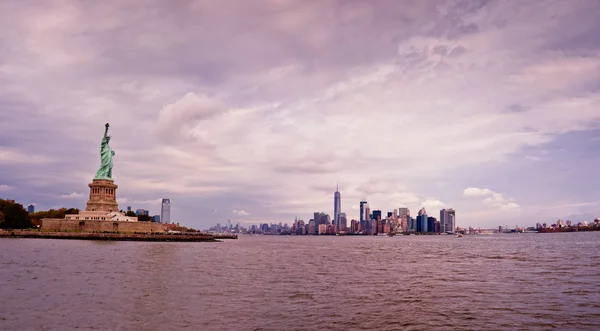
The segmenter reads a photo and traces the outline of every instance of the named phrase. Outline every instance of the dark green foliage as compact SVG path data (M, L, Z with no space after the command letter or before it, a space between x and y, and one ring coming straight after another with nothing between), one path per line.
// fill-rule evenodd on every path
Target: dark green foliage
M45 211L41 211L35 212L30 214L30 218L33 220L37 221L44 218L64 218L66 213L67 214L79 214L80 209L74 208L61 208L57 210L53 209L52 209Z
M0 199L0 228L9 229L19 229L30 228L32 227L32 223L30 218L28 212L24 209L22 204L15 203L13 200L8 200Z
M65 214L79 214L79 209L75 208L70 208L65 211Z
M136 212L131 211L127 211L126 216L131 217L135 217L138 216L134 213Z
M151 217L148 215L139 215L138 217L138 221L140 221L144 222L153 221Z

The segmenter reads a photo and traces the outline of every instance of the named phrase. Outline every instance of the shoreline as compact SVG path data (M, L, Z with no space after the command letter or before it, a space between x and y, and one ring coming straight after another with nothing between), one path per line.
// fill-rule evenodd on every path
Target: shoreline
M56 239L79 240L92 240L115 241L135 241L158 242L223 242L218 239L237 239L237 236L216 236L209 234L187 234L145 233L111 233L73 232L44 232L16 230L0 231L0 238L20 238L43 239Z

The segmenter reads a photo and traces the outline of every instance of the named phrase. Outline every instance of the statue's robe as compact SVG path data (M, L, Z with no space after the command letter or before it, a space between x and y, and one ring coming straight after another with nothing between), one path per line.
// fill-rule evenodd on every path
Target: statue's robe
M96 174L95 178L102 179L112 179L113 157L114 153L108 144L108 140L107 137L104 137L101 144L101 153L100 151L101 159L101 164L99 169Z

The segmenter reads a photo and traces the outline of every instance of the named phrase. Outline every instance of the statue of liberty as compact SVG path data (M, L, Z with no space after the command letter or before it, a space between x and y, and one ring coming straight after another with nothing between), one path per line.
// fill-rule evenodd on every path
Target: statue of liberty
M110 148L109 143L111 137L107 135L108 129L109 127L109 123L106 123L105 128L105 132L101 144L101 149L100 153L101 157L101 164L94 178L95 179L113 180L112 179L113 157L116 153Z

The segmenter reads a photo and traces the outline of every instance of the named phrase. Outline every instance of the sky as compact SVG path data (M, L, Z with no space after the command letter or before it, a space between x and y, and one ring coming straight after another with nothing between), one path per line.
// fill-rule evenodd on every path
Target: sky
M296 217L307 221L315 211L333 214L333 195L338 182L347 219L358 218L359 201L366 198L372 210L388 211L407 206L415 216L420 207L437 218L441 208L455 208L457 226L491 228L499 225L520 226L566 219L588 221L600 216L600 2L595 0L545 1L352 1L229 0L223 1L33 1L5 0L0 2L0 196L35 205L38 210L62 207L85 208L90 183L100 163L99 149L105 122L110 122L111 147L115 152L113 173L119 206L148 209L151 215L160 214L160 199L171 198L171 220L200 229L229 220L245 225L276 221L291 224Z

